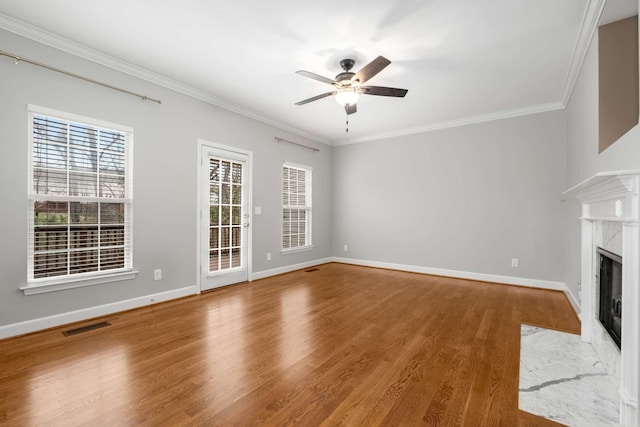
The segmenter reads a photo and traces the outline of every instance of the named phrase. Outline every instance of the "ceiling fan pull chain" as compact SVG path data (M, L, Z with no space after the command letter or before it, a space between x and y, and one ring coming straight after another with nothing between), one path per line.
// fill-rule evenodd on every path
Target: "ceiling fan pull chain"
M348 115L347 113L346 120L346 133L350 132L349 131L349 127L348 129L349 124Z

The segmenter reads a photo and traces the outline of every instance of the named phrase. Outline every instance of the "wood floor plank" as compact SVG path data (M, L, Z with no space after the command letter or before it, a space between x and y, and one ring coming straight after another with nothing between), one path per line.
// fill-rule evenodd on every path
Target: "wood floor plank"
M566 297L559 292L331 263L307 273L303 270L207 292L203 294L7 340L0 341L0 425L17 426L54 425L68 426L162 425L325 425L521 426L553 426L557 424L518 410L518 392L520 324L525 323L576 333L581 326ZM65 338L61 331L105 320L112 325Z

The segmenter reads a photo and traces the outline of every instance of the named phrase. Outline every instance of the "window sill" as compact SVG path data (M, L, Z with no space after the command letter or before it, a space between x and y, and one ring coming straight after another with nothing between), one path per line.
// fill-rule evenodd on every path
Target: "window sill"
M300 247L289 249L285 249L281 250L281 254L284 255L302 252L309 251L313 249L313 245L307 245L309 246Z
M20 288L24 293L26 295L32 295L57 291L75 288L91 286L101 284L118 281L134 279L139 272L135 270L120 272L97 276L78 278L68 278L61 280L52 280L40 282L35 282L30 285L24 286Z

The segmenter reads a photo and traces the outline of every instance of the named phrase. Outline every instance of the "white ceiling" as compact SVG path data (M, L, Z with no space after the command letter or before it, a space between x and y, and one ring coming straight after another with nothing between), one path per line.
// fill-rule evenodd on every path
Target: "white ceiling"
M21 31L24 23L48 32L47 40L62 38L89 48L88 52L105 54L105 63L128 63L182 84L181 88L211 102L317 140L337 144L362 141L488 119L562 107L583 56L585 43L594 25L588 21L590 13L597 16L603 0L398 0L304 1L285 0L228 2L197 0L164 1L152 0L32 0L26 1L0 0L0 26L27 35L35 30ZM410 91L404 99L362 95L357 112L349 117L349 134L345 133L345 111L329 97L300 107L294 102L331 90L331 86L294 74L300 68L331 78L340 72L339 60L348 57L356 59L355 72L380 54L393 63L366 84L406 88ZM628 17L637 11L637 0L609 0L603 19Z

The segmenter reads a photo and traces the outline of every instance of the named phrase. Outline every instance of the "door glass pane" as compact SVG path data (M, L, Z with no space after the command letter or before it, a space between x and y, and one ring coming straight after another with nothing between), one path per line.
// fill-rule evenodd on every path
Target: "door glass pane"
M232 224L235 225L239 225L241 220L241 207L239 206L233 206L232 209Z
M241 260L240 253L241 249L237 248L231 250L231 267L240 267L241 265Z
M209 175L211 184L212 183L218 183L220 179L219 177L220 167L220 161L216 159L210 159Z
M220 189L219 184L213 184L213 182L210 186L210 205L216 205L220 204L220 199L219 195Z
M220 244L221 248L229 248L230 246L230 238L229 234L230 228L228 227L222 227L221 230L221 235Z
M233 227L232 230L232 246L236 247L240 246L241 242L241 228L239 227Z
M209 254L209 271L211 272L220 270L219 269L219 251L217 250L211 250Z
M209 238L210 244L209 246L211 249L218 248L219 243L218 239L219 233L218 227L211 227L210 230L210 240Z
M232 182L235 184L241 184L242 182L242 165L238 163L233 163L232 170Z
M221 220L220 224L223 225L230 225L230 207L228 206L221 206Z
M226 183L230 182L230 169L231 163L226 161L222 161L221 164L221 181Z
M211 206L210 209L210 225L213 226L217 226L219 222L220 211L220 207L218 206Z
M239 185L233 185L232 188L232 201L231 203L235 205L240 205L242 201L241 198L242 195L241 190L241 186Z
M229 249L225 249L220 251L220 269L222 270L230 268L230 251Z
M230 188L231 188L229 184L222 184L222 194L221 201L222 199L222 204L229 204L231 203L230 192Z

